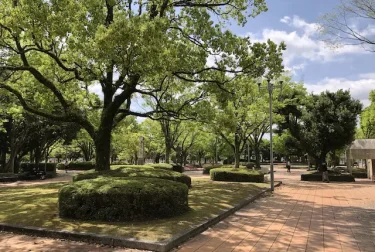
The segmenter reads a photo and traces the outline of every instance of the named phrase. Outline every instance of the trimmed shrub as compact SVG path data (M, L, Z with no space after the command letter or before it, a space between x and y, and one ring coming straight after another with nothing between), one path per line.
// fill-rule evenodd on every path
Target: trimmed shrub
M213 181L221 181L242 182L250 182L263 183L264 181L264 174L258 171L254 171L246 169L222 168L216 168L210 170L210 176Z
M150 165L122 165L116 169L121 168L129 168L133 169L131 168L138 169L152 169L154 168Z
M110 164L112 165L129 165L129 163L124 161L115 161Z
M352 172L352 176L355 178L368 178L367 173L359 172Z
M330 170L328 176L330 181L347 182L355 182L355 180L353 176L349 174L342 174L335 172L330 172ZM322 172L315 172L311 173L303 174L301 176L301 181L322 181Z
M171 170L173 169L173 165L165 163L157 163L153 164L147 164L153 167L154 168L158 169Z
M185 212L188 210L188 188L186 185L172 181L152 178L128 178L124 179L108 178L99 178L97 179L77 182L68 184L62 187L59 192L59 213L60 217L88 220L113 221L125 221L144 220L176 216Z
M95 163L93 162L85 162L71 161L73 162L69 162L68 169L69 170L90 170L95 169ZM61 170L65 170L65 166L64 163L60 163L58 166L58 169Z
M43 163L39 163L38 169L44 171L46 167L46 172L51 173L56 173L56 169L57 165L56 163L46 163L48 164ZM30 172L37 166L33 163L21 163L20 168L20 172L22 173L26 172Z
M18 178L17 174L7 173L0 173L0 182L3 183L8 183L15 182L19 179Z
M162 179L169 180L182 183L191 188L191 178L188 176L177 172L160 169L156 169L132 168L124 167L126 168L119 168L114 170L97 172L98 171L90 171L80 174L75 175L73 178L73 182L90 179L94 179L100 177L124 178L133 177L138 177L157 178Z
M184 167L180 165L176 164L173 164L172 166L172 170L176 172L183 173L184 171Z
M210 174L210 171L211 169L220 168L224 166L219 164L217 165L204 166L203 173L204 174Z
M65 167L64 163L58 163L56 166L57 170L64 170L65 168Z
M245 165L247 169L253 169L255 167L255 163L251 162L247 163Z

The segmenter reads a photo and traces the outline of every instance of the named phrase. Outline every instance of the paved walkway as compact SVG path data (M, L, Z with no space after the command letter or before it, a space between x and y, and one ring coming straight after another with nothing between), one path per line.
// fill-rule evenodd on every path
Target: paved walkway
M272 197L263 198L239 211L235 214L183 245L178 251L183 252L199 251L203 252L212 251L218 252L241 251L245 252L252 251L341 251L345 252L354 251L375 251L375 193L375 184L365 180L359 180L355 183L333 183L329 184L305 182L299 181L302 171L293 170L291 175L282 170L277 170L275 178L284 181L284 185L276 190Z
M292 170L291 174L286 173L285 169L276 171L275 180L282 180L284 184L276 190L273 196L263 198L237 212L233 215L175 250L181 252L199 251L203 252L212 251L218 252L235 251L292 251L341 251L345 252L356 251L375 251L375 193L375 184L365 180L359 180L355 183L335 183L327 184L298 181L303 170ZM0 252L18 251L136 251L134 250L113 248L73 242L4 233L0 233ZM191 176L203 176L195 172L191 172Z

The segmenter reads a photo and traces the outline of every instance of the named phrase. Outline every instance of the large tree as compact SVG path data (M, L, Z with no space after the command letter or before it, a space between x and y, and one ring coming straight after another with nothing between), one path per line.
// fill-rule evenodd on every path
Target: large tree
M324 40L333 46L354 45L360 45L366 50L375 52L375 34L374 30L375 20L375 0L343 0L332 13L325 14L321 19L320 28Z
M0 4L0 70L12 72L6 81L0 82L0 89L5 89L17 97L20 103L26 111L57 121L75 122L85 129L94 141L96 154L96 170L110 170L111 131L118 123L129 115L149 117L166 111L159 105L152 111L140 112L133 109L132 102L136 96L150 97L157 102L158 94L172 92L177 95L176 89L170 89L171 84L168 80L177 78L184 81L180 88L196 83L221 86L223 82L222 74L243 72L261 76L267 64L273 64L274 56L278 50L274 44L251 44L248 38L238 38L226 29L226 20L236 21L241 25L245 24L248 16L255 16L267 9L264 0L213 0L208 2L200 0L189 1L161 0L132 1L126 0L55 0L51 1L39 0L2 0ZM88 91L92 86L99 87L103 95L102 99L94 99ZM91 110L100 110L100 119L98 124L91 123L89 116ZM217 56L215 66L206 65L208 56ZM174 115L176 111L167 111Z
M318 167L320 167L322 162L326 159L327 154L341 149L353 141L356 133L357 118L362 109L362 105L359 101L352 98L349 91L340 90L336 92L326 91L319 95L311 95L302 112L302 115L299 121L292 124L291 133L299 142L305 151L316 160Z
M370 92L370 99L371 103L370 106L366 107L361 114L360 127L361 130L364 138L368 139L375 138L375 91Z

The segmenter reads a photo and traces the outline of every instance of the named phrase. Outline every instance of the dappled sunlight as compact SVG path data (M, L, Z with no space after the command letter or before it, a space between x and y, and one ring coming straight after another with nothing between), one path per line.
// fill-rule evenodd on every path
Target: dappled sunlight
M208 219L216 216L224 210L232 207L247 197L256 195L264 188L268 186L267 184L214 182L206 178L194 178L192 187L189 191L189 211L182 215L172 218L160 219L142 222L114 222L114 223L94 221L82 221L58 218L58 204L57 200L59 188L65 184L61 183L48 184L36 186L8 187L1 188L0 195L0 223L17 224L25 226L33 226L46 228L67 230L79 232L87 232L133 238L152 241L162 241L168 239L177 234L186 231Z

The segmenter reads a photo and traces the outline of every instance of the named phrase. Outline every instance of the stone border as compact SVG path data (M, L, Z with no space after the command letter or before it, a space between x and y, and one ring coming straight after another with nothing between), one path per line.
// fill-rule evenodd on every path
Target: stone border
M142 240L138 240L131 238L124 238L113 236L102 235L93 233L80 232L76 232L64 230L57 230L34 227L29 227L0 223L0 231L10 232L59 239L64 239L76 241L80 241L111 246L154 251L159 252L167 252L183 243L201 233L210 227L216 224L257 199L258 199L266 193L272 190L269 188L263 190L255 196L250 196L243 200L232 208L223 211L216 217L203 222L188 230L178 234L170 239L162 242L158 242ZM275 187L281 186L282 182L276 182Z

